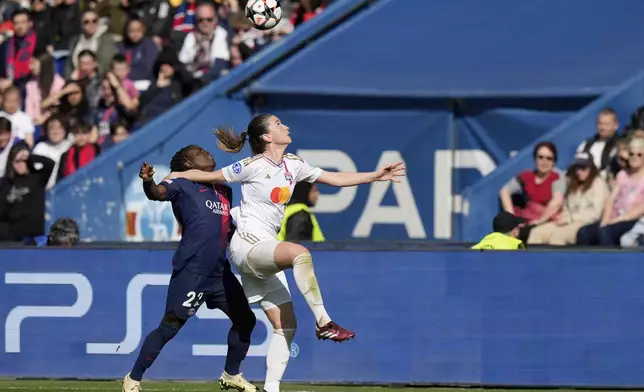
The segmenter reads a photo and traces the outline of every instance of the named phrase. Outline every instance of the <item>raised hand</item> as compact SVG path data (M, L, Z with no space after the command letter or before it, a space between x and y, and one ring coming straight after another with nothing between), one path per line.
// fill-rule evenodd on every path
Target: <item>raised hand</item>
M147 162L143 162L140 169L139 176L143 181L149 181L153 179L153 176L155 172L153 166Z
M398 177L406 177L406 168L402 161L394 164L388 165L383 167L376 172L376 181L392 181L398 183L401 181Z

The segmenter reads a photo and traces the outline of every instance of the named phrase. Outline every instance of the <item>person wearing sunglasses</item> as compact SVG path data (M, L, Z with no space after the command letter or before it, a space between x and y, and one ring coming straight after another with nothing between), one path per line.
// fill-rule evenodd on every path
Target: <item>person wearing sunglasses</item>
M544 141L537 144L532 152L535 164L534 168L521 173L505 185L499 192L502 208L506 211L524 219L527 223L520 236L521 240L526 240L532 227L548 222L555 218L562 207L567 186L564 174L556 168L557 156L557 148L552 142Z
M562 211L555 220L536 227L531 230L528 240L529 245L537 244L558 245L558 246L575 244L578 232L581 227L599 220L602 214L603 209L610 192L605 180L601 176L599 169L595 165L594 156L586 152L579 152L567 170L568 186Z
M230 38L227 30L219 25L215 7L213 3L200 3L196 9L196 18L197 28L192 32L187 35L179 53L179 59L197 82L200 87L210 82L223 75L230 68Z
M19 142L13 146L10 152L5 176L0 181L0 242L6 241L11 242L22 242L28 237L36 237L45 234L45 188L56 163L50 159L42 156L30 154L28 145L24 142Z
M614 187L605 205L601 221L582 227L577 234L577 244L584 245L592 245L613 246L620 245L620 238L634 227L636 223L644 214L644 138L633 138L629 144L629 169L620 171L616 178Z
M118 50L112 37L107 31L107 27L99 23L99 18L96 12L88 10L83 13L81 20L81 34L72 39L69 46L71 55L68 57L65 67L65 75L66 79L70 78L73 71L79 67L79 56L82 51L89 50L96 54L101 73L109 69L112 59Z

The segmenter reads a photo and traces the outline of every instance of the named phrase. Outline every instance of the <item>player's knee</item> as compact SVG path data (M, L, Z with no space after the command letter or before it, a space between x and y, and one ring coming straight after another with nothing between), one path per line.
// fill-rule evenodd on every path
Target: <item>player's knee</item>
M169 312L166 312L162 320L162 324L165 324L177 330L177 331L182 328L186 321L178 317L173 313Z
M295 259L300 256L303 255L307 255L311 256L309 250L305 247L299 244L294 244L294 246L291 252L292 258Z
M292 261L296 259L299 256L303 254L310 254L307 248L299 244L288 242L281 242L276 249L276 253L277 258L284 259L288 259Z

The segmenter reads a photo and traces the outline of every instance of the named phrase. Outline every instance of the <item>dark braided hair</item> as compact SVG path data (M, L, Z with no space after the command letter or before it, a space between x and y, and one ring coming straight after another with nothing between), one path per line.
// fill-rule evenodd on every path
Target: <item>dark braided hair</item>
M209 153L199 146L195 145L189 145L176 152L171 160L170 164L170 168L172 172L181 172L193 168L192 159L197 156L201 154L205 154L209 155Z

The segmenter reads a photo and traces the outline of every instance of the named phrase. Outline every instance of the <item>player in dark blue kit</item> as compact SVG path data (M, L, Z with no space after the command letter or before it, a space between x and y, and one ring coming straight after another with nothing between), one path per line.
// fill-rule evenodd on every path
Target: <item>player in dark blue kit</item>
M192 182L184 179L165 180L158 184L153 181L154 168L145 162L141 168L139 176L143 181L143 188L149 200L170 201L175 215L182 228L182 238L173 258L173 270L168 289L165 314L159 326L146 337L135 365L123 380L123 392L137 392L141 390L140 381L144 373L152 364L166 343L174 337L189 318L195 314L201 305L205 303L209 309L219 308L233 321L228 336L228 349L224 371L219 381L222 389L234 389L241 392L259 391L256 387L244 379L240 371L241 362L245 359L250 343L251 334L256 322L241 285L235 276L226 257L226 249L233 229L230 213L232 190L226 186L222 187ZM179 150L173 157L170 165L172 172L195 169L213 172L216 162L211 154L200 147L192 145Z

